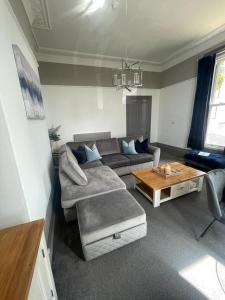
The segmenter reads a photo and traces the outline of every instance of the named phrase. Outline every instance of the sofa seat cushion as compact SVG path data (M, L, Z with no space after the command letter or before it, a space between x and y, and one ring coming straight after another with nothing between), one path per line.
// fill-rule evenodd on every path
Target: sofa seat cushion
M126 190L122 190L114 192L81 201L76 204L77 209L77 213L82 243L83 245L92 243L99 240L109 236L126 230L133 227L137 226L146 222L146 216L144 210L130 193Z
M126 189L126 185L112 169L107 166L102 166L100 167L92 168L83 170L88 180L88 184L86 186L72 185L67 181L63 174L60 174L60 178L61 186L63 186L61 196L61 203L63 208L69 208L74 206L76 202L87 198L91 198L99 195L122 189Z
M127 155L126 156L130 161L130 165L135 165L139 164L153 161L153 156L151 154L147 153L137 153L139 154Z
M98 167L103 166L102 162L99 160L95 160L97 161L86 162L82 164L80 164L80 166L84 171L84 169L88 169Z
M109 154L111 155L107 155L103 156L101 162L102 160L103 164L108 166L112 168L116 168L130 165L130 161L125 155L119 154Z

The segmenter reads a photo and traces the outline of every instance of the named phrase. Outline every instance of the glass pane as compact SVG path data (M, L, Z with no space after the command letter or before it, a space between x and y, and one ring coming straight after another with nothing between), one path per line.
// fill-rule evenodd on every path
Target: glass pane
M225 58L219 58L216 62L214 80L213 84L211 97L210 102L210 106L207 131L205 144L215 146L225 146Z
M208 145L221 146L225 146L225 105L221 105L216 107L211 107L209 115L208 124L207 134L206 139L206 144Z
M211 99L211 104L225 103L225 58L223 59L219 59L216 63L215 77L213 87L213 91Z

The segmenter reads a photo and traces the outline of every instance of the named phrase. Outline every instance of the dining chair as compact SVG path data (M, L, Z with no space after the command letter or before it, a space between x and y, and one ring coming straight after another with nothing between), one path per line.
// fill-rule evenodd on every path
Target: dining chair
M218 221L224 224L225 224L225 169L214 169L216 170L209 171L206 175L206 185L207 191L208 207L213 217L213 219L210 223L204 230L200 236L199 239L203 237L211 227L214 223L216 221Z

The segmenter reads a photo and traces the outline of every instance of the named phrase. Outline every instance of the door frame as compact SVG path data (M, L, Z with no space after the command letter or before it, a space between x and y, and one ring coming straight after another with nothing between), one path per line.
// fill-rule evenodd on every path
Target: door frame
M150 95L127 95L126 98L126 136L128 136L127 133L128 124L127 107L129 100L131 100L135 102L141 101L145 100L149 102L150 108L150 116L148 132L148 136L147 136L150 140L151 136L151 127L152 111L152 96Z

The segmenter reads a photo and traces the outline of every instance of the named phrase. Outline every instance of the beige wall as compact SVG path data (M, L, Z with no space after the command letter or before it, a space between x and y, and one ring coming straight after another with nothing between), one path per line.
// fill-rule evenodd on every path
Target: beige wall
M93 86L112 87L112 79L113 69L109 68L68 64L47 62L39 62L39 70L41 82L44 85L57 85L80 86ZM193 57L162 72L157 72L143 71L143 88L159 89L182 81L196 77L197 71L197 57Z
M180 82L196 77L197 73L197 67L198 63L197 56L188 59L164 71L160 73L160 87L163 88L177 83Z
M58 63L43 62L39 62L39 72L42 85L60 85L83 86L93 86L112 87L112 79L113 69L109 68L98 67L77 65ZM144 88L151 88L156 89L160 88L160 72L150 72L144 71L143 78Z

